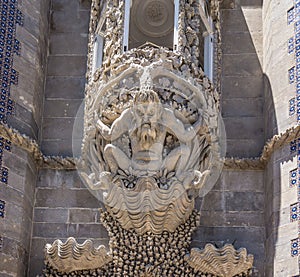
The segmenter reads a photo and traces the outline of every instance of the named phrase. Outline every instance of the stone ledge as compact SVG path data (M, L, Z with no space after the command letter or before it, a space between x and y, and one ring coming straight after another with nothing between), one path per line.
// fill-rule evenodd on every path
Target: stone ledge
M33 157L36 163L39 168L45 168L63 170L73 170L77 168L78 159L72 157L50 156L43 155L37 142L25 135L20 134L19 131L2 124L0 127L0 136L12 142L14 145L23 149L30 153ZM265 167L274 151L280 149L284 145L296 139L300 136L300 126L296 126L288 129L284 132L274 136L266 142L260 157L248 158L239 158L237 157L225 158L224 163L224 169L245 170L263 170Z

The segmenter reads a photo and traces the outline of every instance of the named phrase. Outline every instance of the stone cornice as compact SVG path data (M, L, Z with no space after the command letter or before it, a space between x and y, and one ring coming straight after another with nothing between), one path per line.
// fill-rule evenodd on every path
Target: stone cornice
M0 136L10 141L14 145L26 151L31 154L37 165L40 168L63 169L62 170L72 169L76 169L76 159L72 157L47 156L43 155L37 142L25 135L20 134L16 129L11 128L6 125L0 124Z
M293 126L284 132L274 136L266 142L260 157L240 159L241 158L226 158L224 164L224 169L231 169L246 170L244 169L253 170L260 170L264 169L274 151L278 150L284 145L300 137L300 126Z
M12 144L26 151L31 154L36 163L39 168L45 168L61 170L69 170L76 169L77 159L72 157L48 156L43 155L37 142L25 135L20 134L19 131L2 124L0 126L0 136L12 142ZM249 158L226 158L224 162L224 169L241 170L263 170L268 162L273 152L279 149L284 145L300 137L300 126L296 126L288 129L282 133L274 136L269 140L268 140L263 149L261 157Z

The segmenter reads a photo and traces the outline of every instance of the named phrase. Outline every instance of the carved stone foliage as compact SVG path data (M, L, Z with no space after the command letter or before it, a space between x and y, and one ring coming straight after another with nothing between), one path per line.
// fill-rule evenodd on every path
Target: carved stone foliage
M140 234L150 231L157 234L163 231L173 231L188 218L194 207L194 198L212 183L209 179L220 172L219 135L218 109L214 94L206 90L204 80L202 85L191 79L187 80L158 65L153 64L147 67L133 65L107 83L97 83L91 88L87 97L85 115L85 134L82 152L81 174L88 187L92 190L97 197L104 202L109 212L119 221L123 228L127 229L134 228Z
M91 240L87 240L82 244L78 244L75 239L71 237L64 244L61 240L57 240L52 244L47 244L45 248L45 260L51 267L59 272L65 272L67 273L76 270L82 270L100 268L111 261L112 257L108 253L104 246L102 246L95 248Z
M210 273L222 277L230 277L242 275L250 271L253 265L253 255L247 255L247 249L243 248L236 250L232 245L228 244L223 247L219 249L215 247L211 244L206 244L205 248L201 250L199 249L192 249L190 255L187 259L189 265L195 269Z
M115 0L113 1L107 1L106 24L105 40L104 55L104 66L108 67L115 62L115 57L122 53L123 32L124 12L124 0Z
M199 11L199 5L198 1L189 1L181 0L180 6L179 29L179 51L182 52L186 59L190 61L190 66L196 73L196 75L200 74L201 69L199 65L200 57L203 54L199 51L201 40L203 30L200 29L201 23L201 19Z

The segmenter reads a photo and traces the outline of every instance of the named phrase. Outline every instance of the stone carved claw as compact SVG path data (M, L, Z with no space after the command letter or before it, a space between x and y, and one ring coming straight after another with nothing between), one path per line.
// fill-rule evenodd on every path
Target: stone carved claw
M99 175L97 182L95 182L95 173L92 173L89 175L84 172L80 172L82 177L88 185L91 190L104 190L102 191L108 190L109 186L112 182L111 172L100 172Z

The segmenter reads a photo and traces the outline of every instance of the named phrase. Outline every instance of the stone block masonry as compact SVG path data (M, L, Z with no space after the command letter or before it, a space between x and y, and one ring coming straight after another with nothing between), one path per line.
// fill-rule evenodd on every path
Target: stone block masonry
M89 24L91 0L78 1L80 0L67 1L53 0L51 8L51 16L49 40L49 51L46 80L42 138L42 151L47 155L55 155L72 156L72 133L74 126L74 121L78 110L83 101L87 58L88 36L88 24ZM79 142L82 136L79 130L76 138ZM83 122L83 118L78 121Z
M227 136L227 155L234 157L255 157L260 154L264 143L263 98L263 75L261 62L262 50L262 7L260 1L251 1L251 3L244 1L232 1L223 1L221 5L222 56L221 109Z
M36 202L34 210L33 225L30 276L35 276L42 272L44 256L43 251L46 243L51 243L58 238L64 241L71 236L75 237L78 242L82 242L90 237L98 245L103 244L107 245L108 243L106 230L100 221L100 217L99 208L101 208L101 203L86 189L76 171L40 170L36 191Z

